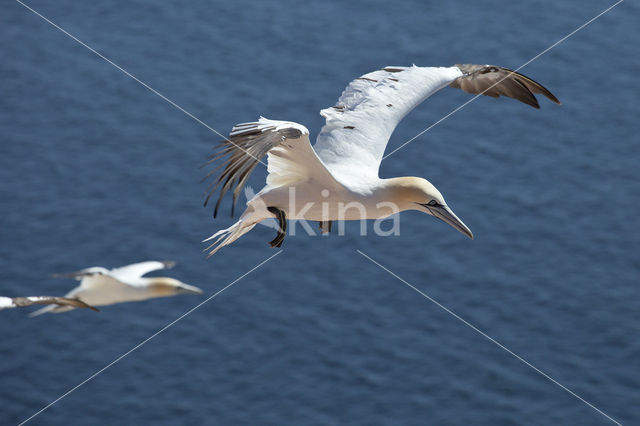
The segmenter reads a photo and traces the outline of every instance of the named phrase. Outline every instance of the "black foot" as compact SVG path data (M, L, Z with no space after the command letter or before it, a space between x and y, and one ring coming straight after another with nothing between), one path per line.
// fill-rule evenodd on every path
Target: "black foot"
M275 207L267 207L268 211L275 215L279 223L279 227L278 232L275 238L269 243L271 247L281 247L286 235L287 224L285 212Z
M332 225L332 221L319 221L318 224L322 234L327 234L331 232Z

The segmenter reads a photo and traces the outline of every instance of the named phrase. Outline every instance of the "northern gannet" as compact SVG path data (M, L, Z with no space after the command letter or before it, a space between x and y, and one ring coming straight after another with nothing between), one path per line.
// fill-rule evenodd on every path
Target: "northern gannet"
M88 308L95 311L99 311L97 308L93 307L78 299L61 297L45 296L38 296L16 297L12 298L8 297L0 296L0 310L10 308L31 306L35 304L42 304L49 305L53 304L61 306L71 306L77 308Z
M319 222L323 232L328 231L332 220L380 219L403 210L418 210L441 219L472 239L472 232L451 210L438 190L427 180L416 177L379 178L378 172L389 137L403 117L432 94L448 85L472 94L481 94L493 97L507 96L539 109L534 93L543 95L556 103L560 103L556 97L540 84L521 74L499 66L463 64L450 67L389 66L354 79L345 89L335 105L319 112L326 120L312 148L307 128L295 122L271 120L262 117L256 122L241 123L234 126L228 139L221 142L219 150L211 156L208 163L223 161L206 176L205 180L222 170L209 186L205 206L213 194L221 189L214 211L215 217L225 192L233 189L233 207L250 174L264 155L268 155L266 186L247 203L247 208L235 224L214 234L204 241L214 241L207 249L210 255L248 232L259 222L268 218L277 218L281 227L271 246L279 247L284 239L287 219L301 219Z
M173 267L175 262L148 261L128 265L110 270L102 267L92 267L67 274L53 275L57 277L64 277L73 278L81 281L80 285L67 293L66 298L78 299L92 306L101 306L124 302L140 301L160 297L172 296L185 293L192 294L202 294L202 290L194 286L188 285L172 278L164 277L142 277L152 271ZM30 314L31 317L48 312L61 313L75 308L67 304L62 305L58 304L45 307Z

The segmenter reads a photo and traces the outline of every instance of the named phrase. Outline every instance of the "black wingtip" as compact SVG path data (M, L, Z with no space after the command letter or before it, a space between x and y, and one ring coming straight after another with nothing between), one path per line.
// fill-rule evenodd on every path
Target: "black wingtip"
M556 104L561 104L556 96L538 82L516 71L503 67L491 65L457 64L455 66L459 68L463 75L450 83L451 87L458 88L468 93L475 94L481 94L493 97L506 96L527 104L536 109L540 109L539 102L535 95L539 94L544 96Z

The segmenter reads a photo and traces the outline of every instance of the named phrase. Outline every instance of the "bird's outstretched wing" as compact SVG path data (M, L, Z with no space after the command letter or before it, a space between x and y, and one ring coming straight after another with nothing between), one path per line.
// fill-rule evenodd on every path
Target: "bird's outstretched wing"
M95 311L99 311L97 308L93 307L78 299L61 297L43 296L31 296L27 297L18 297L12 298L4 297L0 297L0 309L30 306L36 304L50 305L67 306L71 306L75 308L88 308Z
M138 280L139 278L148 273L156 270L173 268L176 263L172 261L147 261L128 265L121 267L112 269L108 274L113 277L126 283Z
M377 178L380 164L389 138L397 125L405 115L435 92L448 85L461 88L470 93L479 93L495 97L502 95L514 98L533 106L539 107L532 93L542 93L555 102L559 102L547 89L527 77L503 68L486 65L461 65L452 67L386 67L357 78L348 85L334 106L320 112L327 119L313 147L328 169L338 178L343 177L347 180L356 180L360 178Z
M216 216L222 200L227 191L233 189L233 203L231 213L233 217L236 202L249 176L261 159L268 153L268 168L267 185L278 186L315 176L322 179L333 179L310 145L309 132L304 126L293 122L271 120L261 117L257 122L242 123L234 126L228 139L221 141L217 152L211 155L207 164L222 161L219 165L208 173L203 180L214 177L207 190L208 194L204 202L205 206L219 188L220 192L214 211L214 217Z
M66 273L62 273L52 274L51 276L55 278L73 278L77 280L81 280L87 276L102 275L107 275L110 271L104 267L100 267L96 266L97 267L91 267L87 268L77 271Z

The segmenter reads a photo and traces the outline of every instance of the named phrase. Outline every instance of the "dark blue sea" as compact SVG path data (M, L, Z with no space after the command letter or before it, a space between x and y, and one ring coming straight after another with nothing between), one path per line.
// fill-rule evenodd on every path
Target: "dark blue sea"
M347 224L345 236L287 236L281 254L237 280L276 252L267 245L275 231L261 226L207 260L200 240L233 223L227 199L217 220L203 204L202 165L220 137L17 2L7 1L0 6L0 295L64 295L76 282L49 276L94 265L112 267L152 259L178 261L169 275L205 289L204 297L185 296L103 307L100 313L83 310L28 319L28 308L0 312L0 424L19 424L228 284L239 281L29 421L35 425L212 424L494 425L613 424L608 418L458 319L454 313L615 420L625 424L640 424L640 142L638 4L625 1L521 69L555 93L563 105L540 99L540 111L508 99L478 98L384 161L381 177L412 175L430 179L476 236L473 242L443 223L417 212L402 213L399 237L362 236L356 223ZM213 128L226 135L235 123L255 120L259 115L303 123L316 136L323 123L318 110L333 105L350 79L387 65L447 66L456 63L489 63L516 69L613 4L613 0L504 2L500 1L236 1L126 1L92 2L27 0L29 6ZM446 88L410 113L393 134L388 150L396 148L471 98L461 91ZM448 312L357 252L362 252L446 308ZM259 190L267 170L259 165L249 183Z

